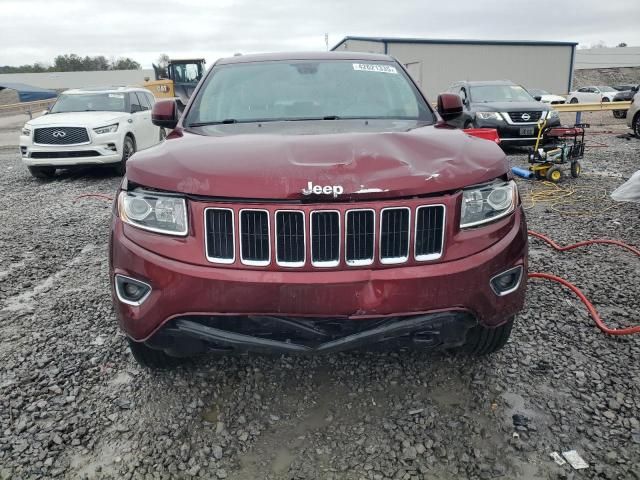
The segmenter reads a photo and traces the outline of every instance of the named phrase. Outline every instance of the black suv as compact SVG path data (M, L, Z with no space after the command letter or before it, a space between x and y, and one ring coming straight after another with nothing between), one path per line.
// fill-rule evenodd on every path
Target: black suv
M614 96L613 100L614 102L627 101L631 101L637 92L639 91L640 85L617 85L613 87L620 92ZM616 118L626 118L627 114L627 110L614 110L612 115Z
M538 132L538 121L547 119L547 126L556 126L561 124L558 113L549 106L539 102L523 87L507 80L498 81L463 81L454 83L447 91L459 95L462 99L464 107L463 114L454 121L450 122L461 128L497 128L502 146L517 145L531 145L535 143Z

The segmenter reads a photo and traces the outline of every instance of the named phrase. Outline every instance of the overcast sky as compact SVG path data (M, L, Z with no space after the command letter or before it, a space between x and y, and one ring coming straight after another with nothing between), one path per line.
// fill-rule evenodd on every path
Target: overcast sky
M0 0L0 65L17 65L38 62L50 63L57 54L102 55L109 57L131 57L148 68L161 52L173 57L205 57L209 63L237 52L247 53L290 50L325 50L324 34L328 32L330 47L347 35L443 38L551 40L574 41L586 46L602 41L613 46L625 41L629 46L640 46L640 0L458 0L454 1L408 0L152 0L107 1L102 0Z

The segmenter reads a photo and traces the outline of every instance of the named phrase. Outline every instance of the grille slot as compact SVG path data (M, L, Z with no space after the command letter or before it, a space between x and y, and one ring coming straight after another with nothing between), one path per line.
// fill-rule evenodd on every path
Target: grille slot
M347 264L351 266L368 265L373 263L374 255L375 219L375 214L373 210L352 210L347 212L346 217L345 257Z
M278 211L276 214L276 261L279 265L293 267L299 267L304 265L305 261L305 228L304 213L300 211Z
M34 143L50 145L66 145L88 143L89 141L89 137L86 128L78 127L47 127L45 128L37 128L34 132Z
M311 247L312 265L320 267L330 267L339 265L340 251L340 217L338 211L315 211L311 213Z
M508 112L509 117L513 123L534 123L538 121L541 117L543 111L522 111L518 112ZM525 119L522 118L523 114L525 114ZM526 118L526 116L527 115L530 117Z
M93 157L97 157L101 155L97 151L89 150L85 151L58 151L36 152L32 152L30 156L33 158L41 159L42 158L72 158Z
M439 258L442 254L444 234L444 217L445 207L441 205L423 206L417 208L416 215L415 246L415 258L419 261L433 260Z
M240 217L241 260L245 265L264 266L270 264L269 220L269 216L267 210L240 210Z
M218 263L233 263L235 259L235 251L234 218L232 209L225 209L214 208L205 210L206 226L206 240L207 260Z
M380 259L381 263L386 264L402 263L408 260L409 242L409 230L410 210L406 207L401 207L397 208L387 208L382 210L381 218L380 239Z

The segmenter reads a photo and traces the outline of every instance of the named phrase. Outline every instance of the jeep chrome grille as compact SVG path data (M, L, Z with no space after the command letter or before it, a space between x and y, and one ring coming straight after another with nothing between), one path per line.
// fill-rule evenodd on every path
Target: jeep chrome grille
M249 265L264 266L270 264L269 214L267 210L240 210L240 226L241 256L242 262Z
M234 218L233 211L229 209L212 209L205 209L206 227L206 249L207 257L210 261L222 263L231 263L235 260L234 249L235 251Z
M47 127L43 128L36 128L34 131L34 143L38 144L55 145L66 145L88 143L89 141L89 137L86 128L78 127Z
M433 260L441 257L444 238L444 206L440 205L434 206L422 206L417 208L416 213L415 244L415 258L418 260Z
M340 260L340 216L338 211L313 211L311 214L311 253L312 265L320 267L329 267L338 265Z
M388 208L382 210L380 236L380 256L381 262L386 264L401 263L405 262L408 258L409 246L409 233L410 209L406 207L401 207L397 208Z
M309 263L315 268L336 267L343 263L350 267L371 265L377 261L384 265L406 263L411 256L418 262L436 260L442 256L444 244L445 220L445 205L423 205L412 208L401 206L378 209L370 208L339 210L265 209L235 209L228 207L213 207L205 209L205 244L207 261L220 264L232 264L239 258L242 264L252 266L268 266L274 258L276 264L283 267L301 268Z
M351 210L346 213L346 219L345 258L348 265L368 265L373 263L374 257L375 223L375 214L374 210Z
M285 266L296 267L303 266L305 262L305 228L304 213L300 211L278 211L276 214L276 260L279 265Z

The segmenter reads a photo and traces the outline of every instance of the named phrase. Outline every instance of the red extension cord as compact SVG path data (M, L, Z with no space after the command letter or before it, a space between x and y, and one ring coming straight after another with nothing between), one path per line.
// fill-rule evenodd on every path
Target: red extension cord
M599 329L606 334L619 336L640 333L640 326L629 327L618 329L607 327L604 323L593 305L582 292L579 288L566 280L552 274L532 272L528 274L528 278L539 278L557 282L573 291L584 304ZM528 231L528 235L542 240L556 250L562 252L589 245L596 244L616 245L629 251L640 257L640 250L634 247L619 241L602 239L589 240L562 247L546 236L533 231Z

